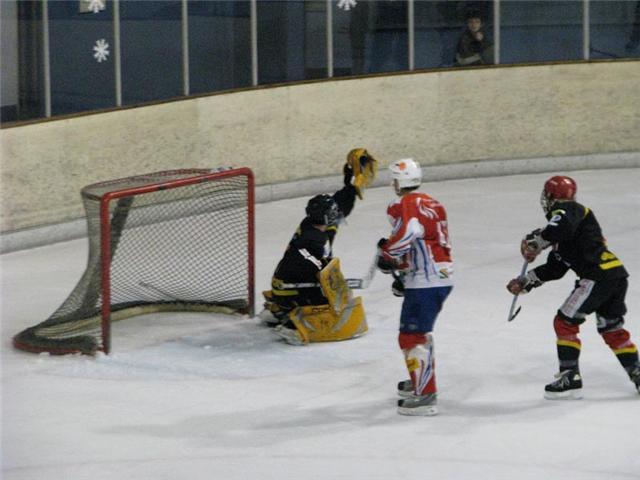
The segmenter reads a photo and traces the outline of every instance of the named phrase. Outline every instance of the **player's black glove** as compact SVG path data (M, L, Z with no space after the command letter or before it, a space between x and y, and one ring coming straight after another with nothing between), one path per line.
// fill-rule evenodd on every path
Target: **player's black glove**
M386 238L381 238L377 244L378 250L377 267L382 273L387 274L391 274L396 267L397 269L397 263L394 259L383 253L383 248L387 240Z
M397 262L391 259L386 258L382 255L378 255L377 268L384 274L389 274L393 272L397 267Z
M402 279L398 276L394 275L394 282L392 283L392 287L391 287L393 295L399 297L403 297L405 288Z

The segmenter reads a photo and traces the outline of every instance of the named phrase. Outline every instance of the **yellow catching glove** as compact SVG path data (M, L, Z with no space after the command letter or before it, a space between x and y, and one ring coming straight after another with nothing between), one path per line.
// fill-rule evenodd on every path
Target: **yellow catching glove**
M358 198L362 199L364 190L372 184L376 177L378 168L377 160L363 148L355 148L350 151L347 156L347 161L345 167L345 174L350 169L352 175L351 184L355 187Z

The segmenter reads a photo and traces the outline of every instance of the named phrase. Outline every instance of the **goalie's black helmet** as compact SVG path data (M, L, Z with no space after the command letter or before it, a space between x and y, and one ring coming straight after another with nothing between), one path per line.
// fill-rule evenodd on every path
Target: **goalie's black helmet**
M335 225L338 221L340 214L337 204L330 194L320 194L322 195L317 195L310 199L306 208L306 213L311 222L316 225Z

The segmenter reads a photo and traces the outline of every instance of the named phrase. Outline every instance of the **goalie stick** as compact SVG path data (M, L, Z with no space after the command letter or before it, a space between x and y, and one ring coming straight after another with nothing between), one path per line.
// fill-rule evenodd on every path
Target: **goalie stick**
M519 313L521 309L521 306L516 309L514 314L514 310L516 305L518 294L514 294L509 313L508 318L508 322L511 322ZM520 272L519 277L522 277L526 272L528 264L529 263L525 260L522 267Z
M375 274L377 267L378 251L376 250L373 260L366 274L363 278L349 278L345 279L348 287L352 289L366 289L370 284Z

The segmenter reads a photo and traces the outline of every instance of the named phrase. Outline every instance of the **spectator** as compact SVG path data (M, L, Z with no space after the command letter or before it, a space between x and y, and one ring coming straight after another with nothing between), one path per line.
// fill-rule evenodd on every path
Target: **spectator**
M458 42L456 50L456 66L468 66L493 64L493 44L487 37L483 30L483 23L480 14L476 11L470 11L467 15L466 21L467 27Z

